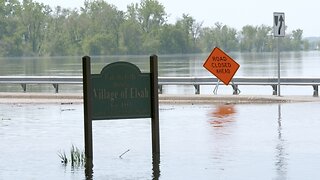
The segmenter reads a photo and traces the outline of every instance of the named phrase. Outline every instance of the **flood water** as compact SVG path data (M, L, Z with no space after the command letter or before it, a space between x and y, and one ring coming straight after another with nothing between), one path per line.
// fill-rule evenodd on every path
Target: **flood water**
M293 180L308 179L315 179L320 176L320 145L319 132L320 126L319 103L296 103L292 104L256 104L220 105L207 104L197 105L174 105L164 104L160 105L160 132L161 148L160 163L152 163L151 142L151 126L150 119L141 119L94 121L93 128L94 165L92 175L93 179L229 179L280 179L289 179ZM1 144L0 153L0 180L15 179L33 180L38 179L85 179L85 170L83 166L73 167L69 164L65 166L60 161L57 153L65 151L68 157L72 145L82 148L84 143L83 136L83 109L81 104L0 104L0 140ZM125 153L121 158L118 156Z
M81 57L32 57L28 58L0 58L0 76L13 75L26 76L81 76L82 72ZM165 77L172 76L185 77L193 76L197 77L202 76L213 76L208 71L204 69L202 65L210 54L188 54L186 55L158 55L159 71L159 76ZM308 52L282 52L280 57L281 65L281 77L320 77L320 51L310 51ZM277 53L244 53L230 52L229 55L241 65L235 76L242 77L262 76L267 77L278 77L277 70ZM125 61L134 63L144 72L149 72L149 56L101 56L97 57L91 57L92 61L92 74L98 74L106 64L117 61ZM281 95L312 95L313 91L312 86L298 86L291 88L294 86L282 86L281 91ZM242 94L272 95L272 86L239 86ZM163 93L180 94L193 94L194 90L193 86L175 86L171 85L163 87ZM54 92L52 85L29 85L27 88L29 92ZM62 85L58 87L60 92L82 92L82 87L73 85ZM11 92L22 92L21 85L0 85L0 92L4 91ZM233 91L231 86L219 86L218 94L232 94ZM211 94L215 86L201 86L201 94Z
M175 179L207 179L236 180L240 179L253 180L286 180L317 179L320 175L320 130L319 102L305 103L257 104L160 104L160 144L161 153L159 158L152 158L151 139L151 119L112 120L98 121L93 121L93 168L87 169L83 166L63 165L58 155L64 151L69 158L72 145L84 150L83 104L7 104L0 101L0 180L23 179L27 180L86 179L95 179L99 180L112 179ZM37 59L0 58L0 75L81 75L81 57L64 58ZM201 67L207 55L187 55L185 56L159 56L159 76L206 76L211 75ZM282 55L282 76L320 77L320 52L301 52L299 53L287 53ZM241 66L236 76L277 76L276 68L277 64L275 55L271 53L259 54L245 54L235 53L231 55ZM94 57L93 73L98 73L102 66L108 62L117 61L120 57ZM312 96L312 87L283 88L282 93L293 94L304 94ZM120 59L135 63L144 71L148 71L148 64L142 62L141 59L148 59L148 56L122 57ZM243 87L242 94L272 94L271 89L263 87L251 88ZM166 87L165 93L185 94L194 92L192 87ZM52 87L30 87L30 91L53 92ZM21 91L18 86L1 86L0 91ZM81 87L64 87L63 92L81 92ZM232 94L228 87L220 87L219 93ZM202 88L202 93L212 93L213 87Z

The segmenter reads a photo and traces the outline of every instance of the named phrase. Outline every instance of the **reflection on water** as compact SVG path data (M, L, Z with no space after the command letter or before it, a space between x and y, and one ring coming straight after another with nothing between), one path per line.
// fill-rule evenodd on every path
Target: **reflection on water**
M160 155L158 154L153 154L152 157L152 179L154 180L158 180L160 176L161 172L160 174Z
M282 132L282 125L281 108L281 104L279 104L278 107L278 142L276 146L276 160L275 164L277 172L277 178L275 179L280 180L287 179L286 175L287 173L287 157L288 155L285 148L286 143L283 137Z
M212 146L212 152L211 156L214 161L214 166L217 172L224 172L226 169L226 163L233 162L234 160L234 152L229 148L232 146L232 142L234 142L235 129L236 127L234 123L236 119L237 113L236 108L234 104L219 104L212 107L208 113L209 123L213 129Z
M91 180L95 179L93 177L93 163L92 159L87 159L85 163L85 179L87 180Z
M234 105L225 104L223 105L217 105L217 106L212 114L212 118L210 121L210 122L213 126L214 127L223 127L229 123L234 121L234 117L233 116L236 112Z

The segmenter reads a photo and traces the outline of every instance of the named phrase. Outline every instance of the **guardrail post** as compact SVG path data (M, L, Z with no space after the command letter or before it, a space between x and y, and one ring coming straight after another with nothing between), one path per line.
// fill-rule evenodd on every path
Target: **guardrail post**
M27 85L23 83L21 84L20 84L23 89L23 92L26 92L27 88Z
M277 85L271 85L273 90L273 95L277 95Z
M313 85L313 89L314 89L313 95L314 97L318 97L319 96L318 93L318 85Z
M195 90L195 94L200 94L200 85L196 84L195 86L194 84Z
M163 90L162 85L158 85L159 93L160 94L162 94Z
M233 89L233 95L238 95L238 85L232 85Z
M55 89L55 93L58 93L59 91L59 85L57 84L53 84L53 86Z
M239 95L240 93L240 91L237 84L235 84L232 80L232 85L231 85L233 89L233 95Z

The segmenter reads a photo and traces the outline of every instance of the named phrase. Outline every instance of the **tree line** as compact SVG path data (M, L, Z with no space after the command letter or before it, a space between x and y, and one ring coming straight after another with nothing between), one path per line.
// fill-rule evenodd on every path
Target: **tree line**
M103 0L87 0L80 9L75 9L63 8L59 6L53 8L47 5L30 0L0 0L0 56L65 56L82 55L86 54L91 55L126 55L153 54L172 54L193 53L210 52L215 46L227 51L258 52L275 51L276 47L276 41L273 35L273 28L265 25L255 26L250 25L244 26L240 31L218 22L211 27L203 27L203 23L198 21L188 14L184 14L175 23L171 24L167 22L168 16L163 5L156 0L141 0L140 3L132 3L128 5L125 12L120 10L115 6ZM303 50L308 50L309 46L308 41L302 40L303 30L297 29L287 34L282 40L282 48L284 51Z

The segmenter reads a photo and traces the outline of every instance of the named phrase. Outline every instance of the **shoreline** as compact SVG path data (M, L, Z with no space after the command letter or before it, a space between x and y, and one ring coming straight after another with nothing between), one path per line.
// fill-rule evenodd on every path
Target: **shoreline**
M194 94L185 94L181 95L177 94L159 94L159 103L162 104L250 104L273 103L283 103L306 102L320 102L320 97L306 96L285 96L263 95L226 95ZM77 93L73 94L69 93L60 93L56 94L52 93L6 93L2 92L0 95L0 104L15 104L17 103L22 104L45 103L43 104L62 103L71 103L69 104L78 103L83 103L83 98L82 93Z

